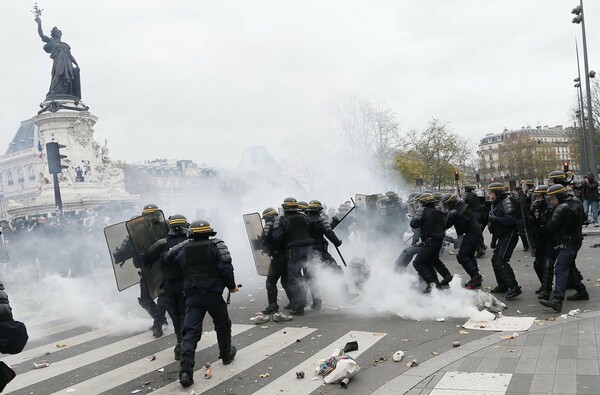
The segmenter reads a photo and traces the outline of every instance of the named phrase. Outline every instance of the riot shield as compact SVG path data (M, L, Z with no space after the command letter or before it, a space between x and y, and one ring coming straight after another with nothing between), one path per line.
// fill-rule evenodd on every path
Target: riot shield
M140 271L138 262L124 221L104 228L104 233L112 263L118 290L122 291L140 282Z
M244 222L251 248L256 269L258 274L262 276L267 276L268 274L271 261L270 257L264 252L263 245L263 229L261 217L258 213L243 214Z
M0 262L3 263L9 262L9 257L7 248L4 240L4 236L0 233Z
M528 240L531 251L532 256L535 256L536 249L535 240L532 227L531 220L529 213L529 207L527 203L527 197L521 188L518 191L518 201L520 208L523 223L524 223L525 232Z
M366 210L367 206L366 199L368 195L362 194L356 194L355 197L355 206L361 209Z
M134 250L139 262L142 262L142 254L157 241L168 236L168 231L167 223L162 212L159 210L133 218L125 223ZM142 275L148 287L150 295L152 299L156 298L162 291L160 287L162 283L162 276L161 265L155 264L149 266L145 264L141 264Z

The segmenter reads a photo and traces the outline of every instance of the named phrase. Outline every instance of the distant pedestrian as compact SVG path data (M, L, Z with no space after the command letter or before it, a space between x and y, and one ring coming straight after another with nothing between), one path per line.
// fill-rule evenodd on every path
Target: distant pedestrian
M585 215L584 220L585 220L584 224L587 225L589 224L589 211L591 207L592 212L592 216L594 227L599 227L598 220L598 201L599 197L598 182L594 177L594 174L591 172L584 177L584 182L582 188L582 194L583 206Z

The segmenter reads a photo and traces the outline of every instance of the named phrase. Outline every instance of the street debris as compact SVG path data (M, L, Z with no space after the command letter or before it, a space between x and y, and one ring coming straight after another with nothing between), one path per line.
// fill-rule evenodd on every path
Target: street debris
M59 348L63 348L63 349L68 347L67 344L56 344L56 347Z
M209 363L205 363L204 366L205 371L204 376L205 379L210 379L212 376L212 371L211 364Z
M144 359L147 361L152 361L156 360L156 355L151 355L147 357Z
M296 372L296 375L297 379L304 379L305 375L306 374L302 371L298 371L300 372Z
M569 317L570 316L572 316L577 315L581 313L581 310L579 309L575 309L568 312Z
M445 318L441 317L443 318L437 318L436 321L439 322L445 322Z
M432 351L431 354L434 356L436 356L440 354L437 352Z
M360 371L360 367L356 361L342 350L338 349L335 349L332 356L322 362L317 369L317 374L323 376L325 384L338 383L344 380L344 386L348 386L349 379L355 375ZM377 361L384 361L385 357L381 357Z
M50 363L47 361L40 361L39 363L35 363L34 361L34 367L37 369L45 368L50 366Z
M267 325L263 325L262 327L261 325L261 329L268 329L268 326Z
M160 368L156 371L160 372L164 372L165 369L164 368Z
M264 374L260 374L259 377L262 378L266 378L270 377L270 374L268 373L262 373Z
M136 389L136 390L131 391L131 394L136 394L142 391L140 389Z
M378 365L386 360L384 356L380 357L373 362L373 366L377 366Z
M345 378L341 380L339 386L342 388L346 389L349 383L349 378Z
M410 342L410 339L404 338L399 340L402 342Z
M76 389L74 388L70 388L65 391L68 393L72 393L76 391Z
M460 341L455 341L452 343L453 347L460 347L461 344Z
M506 305L491 294L483 291L476 291L474 297L474 305L479 311L486 310L496 315L498 315L502 313L504 309L508 309Z
M397 362L401 361L404 356L404 352L400 350L398 350L393 354L392 359L396 362Z
M416 359L412 360L411 362L407 362L405 365L408 367L415 367L419 365L419 361Z
M461 335L466 335L470 333L470 332L463 329L461 329L458 333Z
M516 332L510 335L504 335L500 336L500 339L504 340L508 340L517 338L520 335Z

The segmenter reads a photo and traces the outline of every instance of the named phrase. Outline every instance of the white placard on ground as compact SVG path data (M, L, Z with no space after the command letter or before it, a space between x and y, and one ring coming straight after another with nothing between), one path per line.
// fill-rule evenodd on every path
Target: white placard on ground
M519 331L527 331L533 324L535 320L535 317L504 317L504 316L491 321L480 321L469 319L462 327L466 329L493 331L508 331L512 332Z

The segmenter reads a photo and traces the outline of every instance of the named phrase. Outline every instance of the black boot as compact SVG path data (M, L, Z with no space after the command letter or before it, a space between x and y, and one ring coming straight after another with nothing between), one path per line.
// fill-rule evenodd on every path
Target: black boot
M223 365L229 365L234 359L236 355L237 351L236 347L234 346L230 346L230 348L229 352L223 353L221 353L221 357Z
M279 311L279 307L277 303L271 303L264 309L262 311L263 314L273 314Z
M179 374L179 380L181 385L185 388L189 387L190 386L194 383L193 376L193 365L188 363L182 363L181 366Z
M176 360L180 360L181 358L181 343L177 343L174 349L174 359Z
M285 310L290 310L292 308L292 304L291 302L286 305L284 307Z
M562 301L558 299L553 299L551 300L540 300L540 303L544 306L549 307L551 308L557 312L561 312L562 308Z
M515 287L508 290L505 296L506 301L507 300L511 300L515 299L520 295L522 294L522 291L520 287L519 286L515 286Z
M445 277L444 277L442 281L440 281L440 287L447 286L448 286L451 281L452 281L453 277L454 276L450 275Z
M163 334L162 325L160 324L156 325L156 323L153 327L152 332L153 330L153 337L158 338L163 336Z
M311 307L311 309L316 311L320 311L322 306L322 300L320 299L315 299L312 304Z
M470 280L465 283L465 288L470 290L480 288L482 284L482 277L481 275L477 273L478 274L473 275Z
M289 312L291 315L302 316L305 314L304 309L304 308L305 307L292 305L289 310Z
M540 300L544 300L548 301L550 298L550 292L543 290L539 293L538 298Z
M572 295L568 296L567 297L566 299L571 301L588 300L589 300L589 295L586 289L582 291L579 291Z
M432 289L436 286L436 284L432 282L427 284L425 289L423 290L423 294L427 294L431 293Z
M491 289L490 292L493 293L506 293L508 290L506 286L502 285L497 285L497 286Z
M535 294L538 294L539 295L544 289L541 285L539 288L535 290Z

